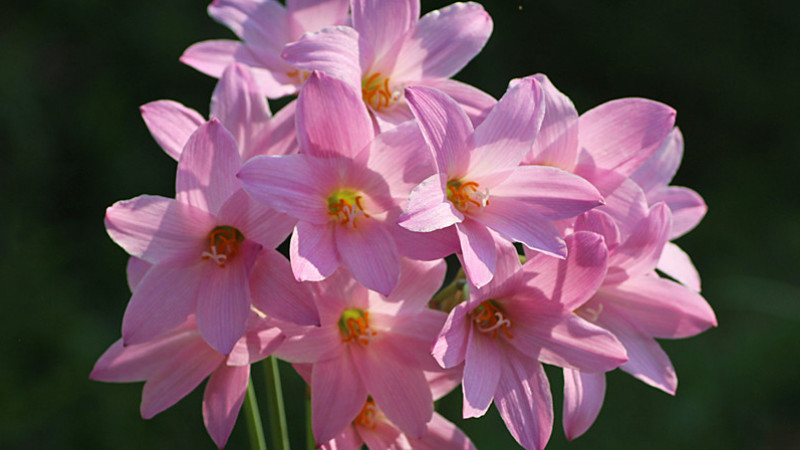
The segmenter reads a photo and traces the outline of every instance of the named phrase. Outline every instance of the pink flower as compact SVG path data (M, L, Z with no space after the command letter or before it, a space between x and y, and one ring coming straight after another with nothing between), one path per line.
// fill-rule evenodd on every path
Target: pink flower
M349 23L349 0L288 0L286 8L274 0L214 0L208 8L208 12L211 17L231 29L243 42L228 40L213 40L197 43L188 48L181 57L182 62L213 77L220 77L226 67L233 62L240 62L251 67L257 83L268 98L279 98L297 92L309 73L297 70L282 60L280 54L286 44L297 39L306 32L315 31L330 25L344 25Z
M272 117L267 103L250 70L242 64L233 63L224 70L212 95L210 110L210 116L218 119L221 123L234 137L238 145L239 153L244 161L258 154L278 155L296 153L297 149L294 127L294 102L287 105L276 116ZM154 138L169 156L178 160L189 138L205 121L199 113L176 102L168 100L160 100L143 105L140 109L143 119Z
M458 101L474 121L480 122L495 101L488 95L473 87L450 79L483 48L492 31L491 19L481 6L475 3L457 3L430 13L419 19L420 9L419 0L352 0L353 27L332 27L307 35L286 47L283 57L296 68L307 71L318 70L342 80L359 90L382 130L413 118L403 99L404 87L424 85L442 90Z
M183 323L190 314L196 314L198 327L203 338L219 353L228 354L244 332L251 305L251 298L248 280L260 248L273 249L288 236L294 220L253 202L240 187L234 175L242 165L235 139L225 130L217 119L212 119L189 138L178 165L175 199L146 195L114 204L106 212L106 227L111 238L131 255L152 265L138 282L123 319L122 334L125 345L144 343Z
M410 149L387 144L399 137L412 138L416 130L407 126L401 127L372 144L374 133L368 114L357 92L341 81L315 72L309 79L298 100L297 115L298 139L302 154L278 157L258 157L247 163L238 174L244 187L253 198L298 220L290 244L290 256L293 272L299 281L317 281L328 277L341 265L346 266L356 279L367 287L387 295L395 288L400 271L399 254L391 229L398 226L392 221L387 221L387 215L399 208L396 198L407 196L412 185L423 178L412 175L421 161L426 161L423 146Z
M317 444L325 443L336 437L358 417L370 396L390 422L412 439L424 436L433 413L433 397L424 371L439 369L429 353L430 344L445 320L445 314L427 308L427 303L442 283L446 266L443 261L425 262L403 259L400 283L388 298L360 286L343 268L323 282L311 283L320 313L321 326L286 330L288 337L276 354L289 362L313 364L310 380L312 412L312 427Z
M250 364L270 355L284 338L279 331L253 313L247 335L241 338L228 356L221 354L210 347L200 335L193 316L189 317L185 323L150 341L124 346L122 340L115 342L98 360L90 375L91 380L110 382L132 382L145 381L140 410L143 418L148 419L168 408L195 389L206 377L210 377L205 389L202 411L207 430L218 447L223 448L231 432L244 399L250 374Z
M494 279L482 288L470 288L470 299L452 310L432 349L433 355L442 367L453 367L464 361L463 388L463 413L465 418L482 416L493 401L510 432L520 444L527 448L543 448L549 439L553 419L552 402L548 381L539 362L589 371L606 371L618 366L626 360L625 351L612 334L572 313L595 292L605 274L607 253L602 237L594 233L580 232L566 237L569 252L566 260L540 254L521 266L515 249L509 244L498 241L499 258Z
M536 250L563 258L567 254L564 241L552 222L572 217L602 203L602 197L592 185L582 178L553 167L518 165L534 143L544 115L544 105L540 85L533 77L512 82L507 92L491 111L484 122L475 129L461 108L451 99L441 92L425 87L407 88L406 97L436 162L436 173L423 181L411 193L408 207L399 220L399 225L409 230L422 233L444 230L431 235L429 241L442 240L456 241L451 236L456 233L458 246L449 250L463 253L464 268L471 283L481 287L492 279L497 258L493 238L493 232L510 241L520 242Z

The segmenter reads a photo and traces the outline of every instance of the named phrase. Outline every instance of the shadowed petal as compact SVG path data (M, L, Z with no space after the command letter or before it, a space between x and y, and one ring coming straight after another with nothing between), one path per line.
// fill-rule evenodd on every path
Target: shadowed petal
M457 450L475 450L475 447L466 435L457 426L450 422L442 416L434 412L432 419L428 424L428 430L426 435L419 439L409 439L411 445L414 450L438 450L442 449Z
M688 188L676 186L670 186L665 189L648 196L648 201L652 204L663 202L669 206L672 214L672 227L669 239L676 239L696 227L705 215L707 211L707 207L702 197L694 191Z
M420 5L418 0L389 1L383 0L352 0L352 15L353 27L358 33L360 38L371 44L377 60L392 47L395 42L403 37L416 23L420 15Z
M539 82L544 94L545 114L541 127L531 150L524 160L524 164L551 166L570 171L574 168L577 159L578 143L578 114L571 100L555 88L545 75L538 74L531 77Z
M500 348L497 341L484 335L474 325L470 334L466 352L462 386L463 390L463 417L467 418L483 416L492 402L503 368Z
M297 142L295 124L296 100L289 103L278 111L264 126L253 140L253 144L246 149L242 157L243 161L247 161L255 156L264 155L269 155L278 156L291 154L295 154L299 152L299 145Z
M575 221L574 230L576 232L584 231L598 234L604 237L604 242L609 252L613 252L620 243L620 232L613 218L606 213L598 209L595 209L580 215Z
M342 342L342 338L337 326L319 326L301 327L302 332L298 333L290 332L289 336L276 351L274 355L279 358L294 363L314 363L325 360L342 357L343 352L347 351L345 346Z
M297 222L295 218L278 212L252 199L243 189L238 189L226 202L219 211L218 218L219 222L239 229L247 239L254 241L266 248L274 248L281 244L289 235Z
M697 292L701 292L701 284L700 277L689 256L674 243L668 242L665 246L657 265L657 269L691 289Z
M186 107L177 102L166 100L161 100L148 103L139 107L142 117L152 136L165 152L174 159L178 160L186 142L194 131L205 122L202 116L194 110Z
M304 284L297 282L292 274L289 262L284 256L274 250L264 249L259 255L250 278L250 286L253 305L270 316L300 325L318 325L320 320L311 293Z
M437 174L424 180L412 190L409 198L408 209L398 218L398 225L411 231L420 232L428 232L445 228L462 221L464 217L446 198L444 187L444 181L441 175Z
M378 420L372 427L361 426L357 428L359 436L363 439L363 443L370 449L401 449L410 448L406 436L396 427L385 421Z
M359 37L357 32L353 28L342 26L324 28L320 31L306 34L298 40L287 45L283 50L282 56L286 62L299 69L309 71L318 71L342 81L352 89L356 89L361 85L362 69L360 64ZM365 107L361 101L361 108ZM325 111L326 115L330 111Z
M572 440L585 433L595 420L599 413L603 403L606 385L604 373L589 373L568 369L563 369L564 381L564 401L563 426L567 440Z
M250 365L233 367L222 364L214 372L207 383L204 395L202 409L205 426L217 446L222 449L226 444L237 418L246 394L250 372Z
M259 130L266 125L271 115L266 99L252 75L248 67L239 63L234 63L225 70L213 92L210 109L210 116L218 118L223 126L230 132L238 144L240 154L244 156L252 146Z
M139 258L131 256L126 266L126 276L129 288L133 292L134 292L146 273L153 265Z
M398 251L392 236L386 229L384 224L366 218L359 222L358 228L352 228L348 226L335 226L335 232L336 246L343 265L349 269L355 279L368 288L387 296L395 289L400 272L400 264Z
M307 31L314 31L332 25L348 25L349 21L349 12L350 4L348 0L288 0L286 3L290 18L290 25L291 35L293 39L298 37L303 33Z
M474 127L480 125L486 118L491 110L497 102L492 96L470 85L451 79L426 79L414 84L429 87L440 90L455 100L471 120Z
M456 228L461 246L461 257L463 266L470 283L479 288L485 285L492 279L497 259L496 249L493 236L486 226L473 220L467 220L463 222L456 224Z
M681 133L676 126L669 134L665 140L652 156L631 175L631 178L640 185L645 192L649 193L654 190L667 186L674 176L678 169L683 155L683 138Z
M290 240L290 261L295 278L299 281L319 281L331 275L340 266L340 259L334 241L333 227L329 223L321 225L299 222L296 226Z
M645 219L640 221L628 239L616 248L609 258L609 267L618 267L624 270L628 278L652 272L656 266L668 237L671 227L671 218L670 211L666 204L660 203L651 209L650 215ZM617 277L613 278L607 277L606 284L622 281Z
M467 316L465 305L462 303L455 307L448 316L444 325L432 347L431 353L442 368L451 368L457 366L463 362L466 354L471 326Z
M353 372L353 362L348 351L343 356L317 362L313 367L311 380L312 428L317 445L328 441L336 436L356 418L367 399L367 391L360 378Z
M216 20L229 28L252 48L256 49L258 55L268 60L277 58L282 47L289 39L287 24L286 10L277 2L273 0L252 1L246 0L215 0L208 8L209 15Z

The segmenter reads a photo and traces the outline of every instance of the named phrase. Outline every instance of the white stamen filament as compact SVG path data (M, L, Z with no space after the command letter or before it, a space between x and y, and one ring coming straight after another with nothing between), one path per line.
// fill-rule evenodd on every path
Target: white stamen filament
M204 251L201 255L203 259L211 259L215 262L221 267L225 267L224 266L227 260L227 255L218 253L215 245L210 247L211 252Z
M495 316L497 319L496 323L490 327L478 327L479 331L484 333L488 333L493 331L505 325L509 328L513 325L510 320L504 317L502 313L498 311L499 312L495 312Z
M599 304L596 309L592 309L588 308L584 309L583 311L587 317L585 318L588 320L595 323L603 311L603 304Z

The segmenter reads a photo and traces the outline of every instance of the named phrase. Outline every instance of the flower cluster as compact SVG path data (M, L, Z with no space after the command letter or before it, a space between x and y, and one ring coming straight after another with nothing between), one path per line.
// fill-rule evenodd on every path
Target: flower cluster
M180 61L220 80L211 97L210 120L174 101L158 101L141 106L142 117L154 138L177 163L175 198L143 195L110 206L105 219L108 235L129 254L128 277L132 295L122 321L122 337L97 361L91 379L115 382L145 381L140 413L147 419L174 404L208 377L203 404L205 425L217 446L224 447L246 395L251 364L272 354L293 364L310 387L313 436L322 449L474 448L467 435L434 411L433 401L461 384L464 417L481 417L493 402L513 437L525 448L545 448L553 426L552 394L541 363L564 368L564 430L570 440L585 432L600 412L605 390L605 373L616 368L673 395L678 382L672 365L654 338L684 338L716 325L714 313L700 294L700 279L688 256L671 241L695 227L706 212L704 201L691 189L669 186L682 157L682 136L674 126L675 111L664 104L636 97L607 102L579 116L571 101L542 74L513 80L500 100L451 78L481 50L493 30L490 16L476 3L456 3L420 17L419 0L287 0L285 7L274 0L214 0L207 11L241 39L205 41L189 47ZM446 256L456 254L463 269L445 289ZM266 100L293 94L299 97L272 116ZM289 239L288 259L274 248Z

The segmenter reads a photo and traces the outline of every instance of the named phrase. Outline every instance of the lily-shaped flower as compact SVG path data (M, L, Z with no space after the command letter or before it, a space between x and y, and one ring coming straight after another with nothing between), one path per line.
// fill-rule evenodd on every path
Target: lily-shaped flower
M578 315L612 332L626 348L629 360L619 368L647 384L674 395L677 387L677 378L671 362L654 338L678 339L693 336L717 325L715 314L703 297L690 288L656 275L654 270L672 230L670 209L665 203L658 203L650 209L647 215L626 231L608 214L598 210L589 212L579 217L575 225L575 230L589 230L604 234L610 252L608 273L601 286L589 301L576 310ZM569 368L564 370L565 384L564 430L568 438L572 439L584 433L594 421L602 405L605 389L605 373ZM647 206L644 197L639 197L637 201ZM630 206L628 211L636 211L636 207Z
M407 88L406 98L419 124L436 164L436 173L423 181L412 191L407 209L399 219L399 225L411 231L426 233L444 229L449 236L442 236L442 232L433 234L431 239L454 241L452 234L457 234L457 246L449 251L462 253L465 271L471 283L479 287L486 285L492 279L497 258L493 232L510 241L520 242L536 250L563 258L567 254L564 241L552 222L575 216L603 203L601 195L589 182L573 174L552 167L519 165L535 141L545 113L541 87L535 78L526 78L514 82L482 123L475 130L462 109L444 93L425 87Z
M307 35L286 47L282 57L294 67L307 71L318 70L342 80L359 90L380 128L384 130L413 118L403 98L404 88L408 86L430 86L445 92L456 100L478 124L485 116L486 112L495 102L492 97L473 87L450 79L480 52L490 35L493 27L491 19L481 6L475 3L457 3L427 14L420 19L420 0L352 0L352 27L331 27Z
M424 371L439 369L429 353L430 344L446 319L444 313L427 308L427 303L442 283L446 267L443 261L426 262L403 259L401 277L397 288L387 298L358 284L344 267L322 282L310 283L320 312L321 326L285 330L288 338L275 354L288 362L312 364L310 379L313 432L318 446L337 437L358 418L371 396L388 420L410 438L422 438L433 415L433 396Z
M89 376L92 380L108 382L134 382L145 381L140 411L143 418L148 419L173 405L196 388L203 380L210 376L205 389L202 409L204 422L209 433L219 449L224 447L232 430L245 396L250 375L250 364L269 356L285 338L280 331L255 313L250 318L247 334L239 340L231 353L226 356L211 348L200 335L193 315L186 322L154 339L143 343L124 346L122 340L115 342L98 360Z
M349 24L349 0L288 0L285 7L274 0L215 0L207 7L210 16L233 31L242 41L224 40L213 40L197 43L188 48L180 58L182 62L210 76L220 77L226 67L233 62L240 62L251 67L257 82L268 98L277 98L296 93L310 72L299 71L282 60L281 51L286 44L296 40L306 32L317 31L326 26Z
M153 265L138 282L123 319L122 334L125 345L144 343L183 323L190 314L196 314L198 327L203 338L219 353L228 354L244 332L251 305L251 295L248 281L260 248L276 248L288 235L295 220L250 200L234 176L242 165L235 140L215 118L196 131L189 139L179 161L176 185L176 199L145 195L115 204L106 211L106 227L111 238L131 255Z
M607 251L602 237L594 233L580 232L566 237L569 254L565 260L541 254L521 266L515 249L508 243L498 241L499 258L494 279L482 288L471 287L469 300L456 306L451 312L432 349L433 355L442 367L453 367L463 362L463 414L465 418L483 416L493 400L510 433L521 445L530 449L543 449L550 436L553 421L552 400L548 382L540 362L589 371L611 370L626 361L625 350L611 333L581 318L573 312L593 294L604 278L606 269Z
M290 244L290 258L294 275L301 281L318 281L330 275L341 265L346 266L357 280L369 288L388 295L396 285L400 269L399 254L391 229L398 225L385 219L390 211L398 209L396 197L408 194L413 184L423 178L412 175L421 160L426 162L424 145L409 149L393 146L394 136L408 137L410 127L402 127L373 144L374 131L367 112L357 92L340 80L315 72L309 79L298 100L297 127L301 154L277 157L257 157L246 163L238 175L248 193L264 204L298 219ZM409 175L413 183L404 181Z

